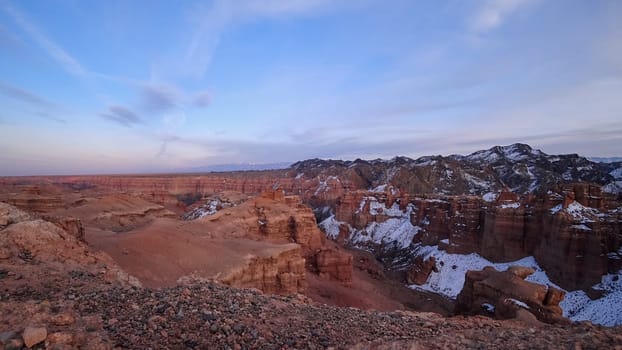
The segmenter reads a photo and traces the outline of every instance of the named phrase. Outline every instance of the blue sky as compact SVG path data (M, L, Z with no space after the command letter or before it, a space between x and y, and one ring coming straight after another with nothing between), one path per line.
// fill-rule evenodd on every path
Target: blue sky
M0 1L0 175L99 173L171 171L209 165L244 162L265 163L293 161L315 157L344 159L467 153L497 145L525 142L548 153L577 153L593 156L622 156L622 2L615 0L474 0L386 1L270 0L160 1Z

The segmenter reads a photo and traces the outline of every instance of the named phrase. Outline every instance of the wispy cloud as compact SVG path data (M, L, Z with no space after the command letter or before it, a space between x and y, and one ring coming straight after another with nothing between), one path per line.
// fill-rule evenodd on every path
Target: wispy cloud
M494 29L500 26L506 19L510 15L536 0L487 0L479 2L484 4L478 9L470 20L470 27L474 32L483 33Z
M73 57L42 32L38 27L18 10L5 2L2 7L20 28L29 35L31 39L35 41L50 57L63 67L70 74L82 77L88 75L87 71L80 62Z
M200 108L205 108L209 106L212 100L211 94L209 92L205 91L201 91L201 92L196 93L193 100L193 105Z
M120 105L110 105L107 112L99 114L101 117L121 124L127 127L130 127L141 122L141 120L139 116L127 107Z
M41 108L57 108L57 105L50 101L34 93L18 87L6 84L0 81L0 94L4 95L11 98L27 104L34 107Z
M149 112L156 112L154 113L166 112L179 106L181 102L182 96L181 92L172 86L161 84L147 84L142 86L141 90L143 107Z

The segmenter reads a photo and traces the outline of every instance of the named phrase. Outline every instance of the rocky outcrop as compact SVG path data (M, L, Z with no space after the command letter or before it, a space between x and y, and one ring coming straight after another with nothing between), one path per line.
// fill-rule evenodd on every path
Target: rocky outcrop
M351 254L334 249L321 249L313 258L315 267L319 276L325 279L337 281L347 284L352 283L353 263L353 258Z
M566 324L570 322L562 316L562 310L559 304L566 293L551 286L546 286L524 281L526 277L534 273L534 269L522 267L512 266L508 270L500 272L491 267L487 267L480 271L467 271L464 286L457 299L455 313L471 315L476 314L492 315L501 319L516 318L530 322L533 318L546 323L559 323Z
M302 256L307 260L311 270L328 279L349 283L352 277L352 258L350 254L342 251L337 247L327 247L323 233L319 229L312 210L302 202L298 196L285 196L281 189L266 191L266 192L235 207L224 209L212 215L196 220L197 225L203 223L208 231L213 227L212 233L223 232L225 237L231 237L240 238L244 237L282 244L287 243L296 243L301 246Z
M220 282L231 286L243 288L257 288L267 293L280 294L291 294L304 291L306 287L305 274L305 260L302 256L300 246L296 244L289 244L278 247L279 251L267 257L259 257L251 256L247 257L247 263L243 266L230 271L226 271L224 275L218 279Z
M437 272L436 262L436 258L432 256L431 258L425 259L423 257L419 257L415 258L411 267L407 271L406 276L406 280L408 284L423 285L427 280L429 276L432 272Z
M323 245L323 235L317 226L312 210L301 202L300 198L296 196L284 196L282 190L264 192L261 196L252 198L237 206L219 211L213 215L198 219L198 223L215 223L219 225L218 231L228 232L227 237L250 237L278 243L297 243L301 245L305 256L312 254Z
M42 219L38 219L31 215L4 203L0 203L0 222L9 223L0 229L0 264L11 270L21 265L32 266L39 266L35 269L26 268L22 273L27 273L32 269L31 284L37 284L42 280L38 274L66 274L70 271L77 271L97 275L107 281L119 284L140 286L140 282L120 269L116 263L106 254L92 251L81 238L80 231L69 233L56 224ZM72 219L68 219L67 227L80 229Z
M71 217L58 217L54 216L44 215L42 218L45 220L53 223L82 242L86 242L85 237L85 231L84 227L82 223L79 219Z

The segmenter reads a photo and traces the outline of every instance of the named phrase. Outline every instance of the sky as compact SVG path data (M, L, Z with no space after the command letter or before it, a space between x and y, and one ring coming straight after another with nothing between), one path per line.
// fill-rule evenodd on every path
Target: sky
M605 157L622 156L622 1L614 0L357 0L260 0L162 1L0 0L0 175L119 173L179 171L218 164L292 162L309 158L364 159L467 153L522 141L551 154L568 153Z

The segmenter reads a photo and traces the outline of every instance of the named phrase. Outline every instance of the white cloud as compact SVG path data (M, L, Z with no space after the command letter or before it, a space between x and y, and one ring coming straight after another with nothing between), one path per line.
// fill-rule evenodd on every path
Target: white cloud
M505 21L508 16L529 4L534 0L488 0L486 1L481 1L483 4L470 20L470 24L471 30L481 33L489 31L498 27Z

